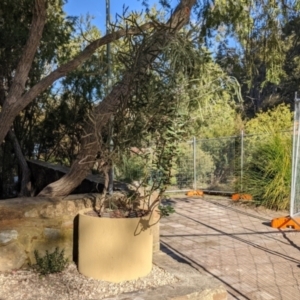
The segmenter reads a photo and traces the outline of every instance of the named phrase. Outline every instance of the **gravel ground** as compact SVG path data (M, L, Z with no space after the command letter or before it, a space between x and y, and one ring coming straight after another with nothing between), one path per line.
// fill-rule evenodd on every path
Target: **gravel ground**
M112 283L88 278L78 273L75 263L71 263L62 273L51 274L45 276L41 276L33 270L20 270L9 272L0 272L0 300L58 300L69 300L102 299L123 293L146 289L174 283L178 281L175 276L154 265L150 274L145 277L135 280L118 283Z

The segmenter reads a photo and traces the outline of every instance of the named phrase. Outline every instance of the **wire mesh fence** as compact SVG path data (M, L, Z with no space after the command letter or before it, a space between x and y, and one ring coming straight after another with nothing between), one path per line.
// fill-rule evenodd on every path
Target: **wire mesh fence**
M172 192L186 191L193 189L199 189L219 193L227 193L242 192L248 190L248 184L247 171L259 154L260 145L266 144L274 138L274 134L269 134L245 135L242 131L239 136L235 136L207 139L194 139L179 145L181 154L176 162L172 172L171 184L167 191ZM286 137L288 143L292 143L292 132L290 131L275 133L281 137Z
M180 155L172 171L171 185L169 187L168 191L181 191L193 189L202 189L214 191L219 191L230 192L234 190L235 182L235 175L237 168L236 164L239 162L235 159L239 155L238 150L238 146L239 140L235 137L223 137L225 138L203 139L197 139L195 138L191 141L179 145L180 151Z
M178 147L179 154L172 167L170 184L166 192L182 192L199 189L212 192L219 193L252 192L253 182L249 183L249 170L254 171L258 184L264 185L267 180L272 179L273 174L266 174L266 169L257 170L258 164L253 163L258 161L263 165L265 156L261 153L269 146L271 152L272 146L277 147L276 143L276 137L291 147L293 134L291 130L286 132L246 135L242 132L237 136L203 139L194 138L188 141L180 143ZM160 176L159 171L153 169L149 170L133 157L131 160L118 171L119 179L124 180L125 176L128 181L139 181L146 173L147 181L150 184ZM287 150L284 155L287 153L287 160L291 160L291 151ZM276 160L276 153L270 153L270 159ZM274 151L280 151L280 149L274 149Z

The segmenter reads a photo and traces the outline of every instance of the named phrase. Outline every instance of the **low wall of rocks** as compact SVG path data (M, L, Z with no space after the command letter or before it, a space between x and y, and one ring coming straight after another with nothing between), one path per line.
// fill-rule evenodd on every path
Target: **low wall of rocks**
M44 255L45 251L53 252L57 246L65 251L65 257L76 262L78 245L77 246L78 235L77 231L78 223L78 211L85 208L93 207L97 198L97 194L90 194L86 195L71 195L63 199L55 198L40 198L36 197L30 198L19 198L4 200L0 200L0 271L7 271L24 267L35 263L34 251L38 250L41 255ZM153 230L154 234L154 252L159 250L159 222Z

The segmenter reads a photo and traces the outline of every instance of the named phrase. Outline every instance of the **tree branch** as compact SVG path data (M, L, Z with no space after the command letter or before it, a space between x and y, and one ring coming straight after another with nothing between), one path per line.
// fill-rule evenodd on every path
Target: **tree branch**
M70 72L74 70L89 58L90 58L95 51L100 47L107 44L117 40L127 35L134 35L150 29L153 27L153 23L150 22L143 25L138 28L132 28L120 30L114 33L108 34L103 37L96 40L90 44L79 54L73 59L67 63L61 66L55 70L47 76L34 86L22 97L22 101L25 108L30 102L42 92L44 91L53 83L58 79L65 76Z
M10 105L17 102L24 91L26 80L27 82L29 72L31 68L34 57L41 40L44 27L46 20L46 0L35 0L33 12L33 16L28 39L25 45L23 50L22 55L18 64L12 84L9 91L6 101Z
M14 84L19 87L18 93L14 92L11 87L10 98L7 98L0 113L0 124L3 124L0 133L0 141L2 142L16 116L30 103L40 94L48 88L53 83L58 79L65 76L70 72L74 70L85 61L100 47L109 43L117 40L127 35L134 35L150 29L155 25L151 22L148 22L138 28L133 28L125 29L114 32L96 40L89 45L79 54L73 59L55 70L35 85L26 93L20 98L21 94L25 88L20 89L21 85ZM23 63L29 64L29 70L32 64L23 60ZM21 70L25 68L24 66L20 66ZM28 72L26 76L27 79Z

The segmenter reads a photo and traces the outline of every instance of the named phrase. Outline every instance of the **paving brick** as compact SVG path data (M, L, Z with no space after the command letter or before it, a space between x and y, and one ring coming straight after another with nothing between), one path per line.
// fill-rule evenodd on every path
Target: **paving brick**
M182 253L187 259L191 259L194 267L205 270L226 285L229 295L228 299L267 299L300 300L300 255L299 233L289 229L281 231L268 226L272 218L287 214L287 212L274 212L264 209L238 206L227 199L204 196L206 198L193 198L186 202L184 198L178 199L174 198L177 211L170 219L166 218L161 229L161 240L164 241L164 235L168 235L168 241L177 253ZM181 233L180 239L174 237ZM164 230L174 228L171 234L169 230Z

